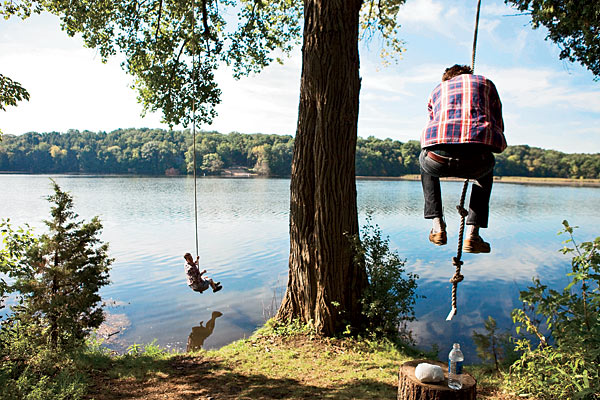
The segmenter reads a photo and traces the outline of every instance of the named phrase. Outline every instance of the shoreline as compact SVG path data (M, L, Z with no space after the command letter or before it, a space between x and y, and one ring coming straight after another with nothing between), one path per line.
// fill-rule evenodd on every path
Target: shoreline
M533 185L560 186L585 187L591 187L600 188L600 179L577 179L565 178L543 177L530 177L508 176L494 176L494 183L520 184ZM413 174L394 177L357 176L356 177L357 180L371 180L394 181L420 181L420 175ZM461 182L465 180L463 178L447 177L445 178L441 178L442 181L452 181Z
M600 179L581 179L546 177L530 177L508 176L494 176L494 183L520 184L531 185L558 186L585 187L600 188ZM192 175L183 174L179 175L153 175L137 174L83 173L33 173L14 171L0 171L0 175L21 175L58 176L97 177L157 177L180 178L191 177ZM217 175L200 176L197 178L206 179L222 178L245 179L289 179L289 176L265 176L250 172L236 172ZM416 174L396 176L356 176L356 180L389 181L420 181L420 175ZM443 181L454 181L459 182L464 181L464 178L446 177L440 179Z

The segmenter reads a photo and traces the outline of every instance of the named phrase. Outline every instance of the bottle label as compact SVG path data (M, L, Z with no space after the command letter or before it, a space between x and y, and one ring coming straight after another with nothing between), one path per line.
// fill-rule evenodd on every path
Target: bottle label
M449 373L454 373L458 375L462 374L463 361L454 362L454 364L450 359L449 362L448 369ZM454 369L456 370L453 370L453 363L454 365Z

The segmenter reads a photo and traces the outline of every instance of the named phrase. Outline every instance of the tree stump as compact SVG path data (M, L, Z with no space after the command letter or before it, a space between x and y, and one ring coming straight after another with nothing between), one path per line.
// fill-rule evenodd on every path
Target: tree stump
M462 377L462 387L459 391L448 388L448 365L441 362L428 360L414 360L402 364L399 371L398 393L397 400L476 400L476 381L472 376L463 372ZM430 364L439 365L444 370L444 381L435 383L424 383L419 381L415 376L415 369L417 365L424 362Z

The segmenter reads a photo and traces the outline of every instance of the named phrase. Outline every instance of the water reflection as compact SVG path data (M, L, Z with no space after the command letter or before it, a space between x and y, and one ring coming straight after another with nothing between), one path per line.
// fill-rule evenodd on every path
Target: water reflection
M216 318L220 317L224 314L218 311L212 311L211 319L206 322L206 325L204 325L204 321L200 321L199 326L192 327L192 331L189 335L187 343L187 352L191 352L200 350L204 344L205 340L214 332Z

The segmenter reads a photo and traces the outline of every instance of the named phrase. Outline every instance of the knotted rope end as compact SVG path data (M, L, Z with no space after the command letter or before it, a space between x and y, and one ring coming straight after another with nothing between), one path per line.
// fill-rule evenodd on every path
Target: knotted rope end
M461 205L457 205L456 207L459 214L463 218L468 216L468 210L467 210L463 207Z
M451 321L454 316L455 314L456 316L457 309L454 307L453 307L448 315L446 319L446 321Z

